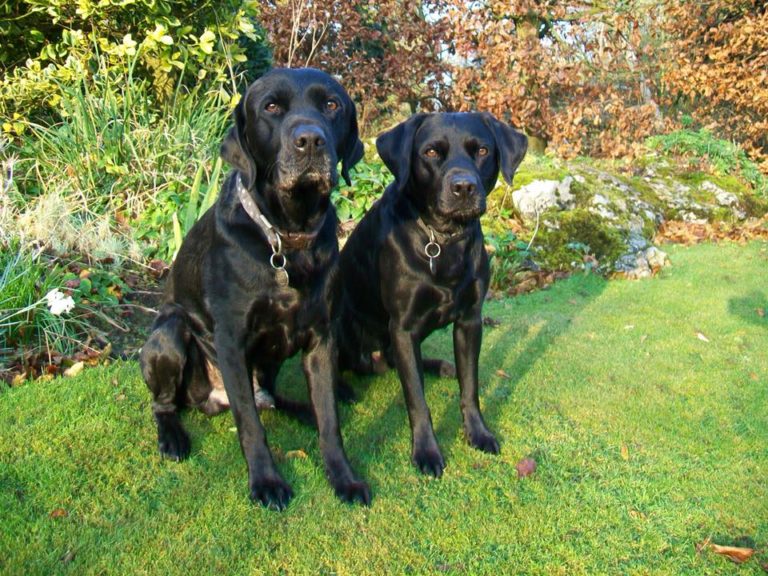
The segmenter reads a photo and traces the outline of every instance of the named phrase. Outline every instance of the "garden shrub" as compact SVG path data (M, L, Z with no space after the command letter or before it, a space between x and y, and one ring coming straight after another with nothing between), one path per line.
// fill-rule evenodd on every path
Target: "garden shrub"
M243 65L253 73L266 69L269 61L260 30L254 19L258 13L258 2L250 0L231 0L215 3L200 3L193 0L105 0L98 2L90 0L8 0L0 9L0 105L3 132L17 134L24 130L24 120L52 112L56 115L62 98L61 87L75 84L115 70L126 80L130 74L134 81L149 81L154 101L161 105L171 101L176 91L183 87L192 88L201 82L207 89L217 91L225 101L237 96L236 67Z

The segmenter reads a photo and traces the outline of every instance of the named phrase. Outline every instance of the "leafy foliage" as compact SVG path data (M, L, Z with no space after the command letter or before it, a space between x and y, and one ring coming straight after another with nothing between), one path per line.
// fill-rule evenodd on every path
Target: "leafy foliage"
M453 0L449 11L456 53L462 58L453 71L453 104L460 109L485 109L525 129L528 133L553 144L558 153L565 156L584 154L615 157L629 153L634 142L662 128L663 123L654 94L653 78L654 54L659 41L653 34L659 16L657 6L643 1L619 2L566 2L519 0L468 2L464 0Z
M670 39L666 46L667 61L676 63L663 68L663 79L667 83L671 102L686 109L695 120L742 143L751 155L762 160L764 171L768 171L768 11L763 0L716 0L704 3L693 3L680 0L667 0L667 17L664 22L664 28Z
M364 161L357 164L352 172L353 186L344 186L332 193L332 200L336 208L338 216L341 221L350 220L359 220L381 195L386 187L393 181L393 177L381 161L364 162Z
M379 115L396 113L401 104L407 104L409 111L439 108L447 103L446 65L442 59L449 47L450 30L446 19L441 17L446 3L442 0L411 2L400 0L382 0L376 3L338 0L309 1L305 0L261 1L262 23L268 32L276 65L318 67L341 78L352 97L356 100L361 124L365 129Z
M88 0L58 0L52 3L33 0L9 0L0 9L0 59L3 76L0 80L0 116L7 118L2 127L5 132L19 133L23 128L23 119L56 110L62 98L60 88L96 78L105 72L122 74L129 68L135 81L148 81L154 101L162 104L171 101L180 86L193 87L202 81L209 89L217 91L224 100L230 100L237 92L233 77L234 66L247 61L246 53L260 56L262 70L266 65L263 52L253 49L262 43L258 30L253 21L258 9L256 2L249 0L229 0L223 3L201 3L190 0L171 2L164 0L106 0L99 2Z

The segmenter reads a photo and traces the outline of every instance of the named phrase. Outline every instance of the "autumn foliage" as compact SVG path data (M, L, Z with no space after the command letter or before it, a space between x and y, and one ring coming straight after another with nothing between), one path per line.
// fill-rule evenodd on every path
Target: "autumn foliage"
M672 38L665 47L669 60L661 70L671 103L685 110L695 119L725 136L739 141L752 156L762 159L763 170L768 172L768 9L764 0L717 0L699 3L677 0L670 0L664 22L666 31Z
M446 81L448 69L442 55L450 43L450 31L446 19L431 19L427 16L442 12L442 1L414 2L406 0L383 0L371 2L283 0L260 2L263 25L271 41L274 65L285 66L315 66L340 77L357 103L361 123L365 127L378 116L395 112L401 104L406 105L411 113L419 109L430 110L441 107L447 96Z

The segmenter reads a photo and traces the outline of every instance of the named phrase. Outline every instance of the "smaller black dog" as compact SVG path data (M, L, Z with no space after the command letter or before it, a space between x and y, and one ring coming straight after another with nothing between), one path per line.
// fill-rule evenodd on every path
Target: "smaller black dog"
M417 114L379 137L376 143L379 154L396 179L356 227L340 254L340 368L368 373L377 368L372 360L372 351L382 351L386 362L396 366L403 387L412 433L412 460L422 472L441 477L445 464L435 436L423 389L423 368L439 370L444 375L455 371L448 362L421 360L420 344L431 332L453 322L454 353L461 394L461 406L466 436L471 446L490 453L499 453L499 444L483 420L478 401L478 365L482 333L481 308L489 285L489 264L479 219L486 209L486 196L495 185L500 170L509 184L527 149L527 137L486 113L455 113L451 114Z
M160 453L178 461L190 454L190 441L178 415L185 406L197 407L210 415L231 406L242 450L247 462L251 499L282 510L293 494L274 464L257 411L258 400L271 399L278 370L285 359L301 351L327 476L337 495L344 501L370 503L369 486L356 477L345 455L340 434L334 394L337 349L332 322L332 287L338 259L337 218L329 196L338 180L337 163L342 162L342 176L349 182L348 170L362 157L354 104L341 85L325 73L311 69L273 70L249 86L234 112L235 125L222 145L222 156L235 167L226 180L216 203L189 232L171 269L163 304L141 356L142 373L152 394Z

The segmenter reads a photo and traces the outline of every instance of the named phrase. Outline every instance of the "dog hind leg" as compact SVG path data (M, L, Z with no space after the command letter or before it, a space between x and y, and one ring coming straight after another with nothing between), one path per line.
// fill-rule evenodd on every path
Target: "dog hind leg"
M159 451L164 456L177 461L187 458L190 452L190 440L180 421L179 414L185 395L185 369L191 336L186 319L176 307L166 306L160 313L156 321L151 334L141 351L140 362L143 377L149 388L153 398L152 409L157 426Z

